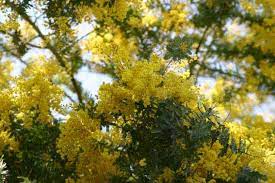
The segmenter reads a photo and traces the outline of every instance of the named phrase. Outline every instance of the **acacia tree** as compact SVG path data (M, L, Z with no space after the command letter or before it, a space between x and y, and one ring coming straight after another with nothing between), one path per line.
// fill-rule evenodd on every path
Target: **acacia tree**
M274 71L274 11L275 3L271 0L205 0L199 1L189 0L177 1L103 0L0 0L0 51L1 55L0 70L0 151L7 166L8 175L4 178L9 182L31 181L44 182L260 182L274 182L274 143L274 122L266 122L263 117L253 114L253 108L274 95L275 78ZM77 79L77 75L82 68L94 72L106 74L114 80L109 84L102 84L96 97L90 97ZM215 80L215 86L209 90L203 82L207 77ZM14 76L12 65L22 64L20 73ZM64 101L70 104L64 106Z

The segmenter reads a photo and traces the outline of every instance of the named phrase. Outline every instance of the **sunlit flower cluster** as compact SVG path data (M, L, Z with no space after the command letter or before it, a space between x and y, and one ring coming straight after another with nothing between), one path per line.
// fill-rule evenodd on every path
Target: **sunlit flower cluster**
M98 147L98 142L108 142L110 136L100 130L99 122L95 119L90 118L87 112L83 110L71 112L68 120L63 126L61 135L58 141L58 146L60 154L64 157L68 158L69 162L77 161L77 172L79 177L78 182L105 182L109 179L111 175L115 175L117 173L117 169L113 164L116 157L115 155L112 155ZM70 182L69 178L67 182ZM79 154L79 158L77 157Z
M11 78L10 74L13 69L12 64L11 62L3 62L5 63L0 63L0 89L2 89L8 86L8 82L12 79ZM0 54L0 58L1 60L1 56Z
M164 31L169 31L173 30L178 33L178 32L182 32L183 29L186 29L187 24L188 26L187 14L186 10L183 8L185 8L184 4L176 4L167 12L163 14L163 16L162 27Z
M152 99L162 100L171 99L175 99L181 103L186 105L192 108L196 105L197 99L197 89L193 86L192 81L185 78L172 72L165 72L166 67L164 61L154 56L153 56L151 61L139 61L129 68L122 71L120 74L121 80L112 84L106 84L100 87L99 96L100 101L98 109L101 112L109 113L110 112L117 112L121 111L127 114L132 113L134 109L133 107L136 102L142 101L145 106L150 105Z
M86 48L86 50L91 52L93 54L92 56L92 60L96 62L100 61L104 62L108 64L114 64L115 67L119 70L123 68L129 64L133 59L133 55L136 50L135 41L126 39L122 32L118 29L114 29L114 30L99 35L95 33L92 33L84 44Z
M129 0L131 1L121 0L112 1L104 0L96 0L93 6L80 5L78 8L81 13L81 14L78 15L80 20L81 19L91 19L92 16L96 17L99 20L103 20L109 22L111 22L113 18L114 19L121 21L123 21L125 18L129 9L133 6L138 7L139 1L140 0Z

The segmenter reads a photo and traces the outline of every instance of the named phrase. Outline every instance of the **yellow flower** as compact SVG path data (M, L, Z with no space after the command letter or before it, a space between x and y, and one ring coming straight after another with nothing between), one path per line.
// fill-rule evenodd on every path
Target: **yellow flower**
M0 63L0 90L7 87L9 83L9 81L13 78L10 75L11 71L13 70L13 66L11 62L7 61L6 62ZM1 59L1 54L0 56L0 61Z
M139 27L140 26L140 22L141 20L139 18L135 17L130 17L129 22L128 20L128 24L134 27Z
M147 15L143 17L141 23L142 25L146 26L150 26L157 22L157 17L153 15Z
M139 165L142 166L142 167L147 165L146 160L144 157L143 159L142 159L139 161Z
M156 181L156 182L161 183L165 182L166 183L172 183L174 178L174 170L173 172L170 168L166 167L167 168L164 168L163 172L158 178Z
M183 52L186 52L188 47L186 43L181 43L180 48Z
M113 37L114 36L110 33L108 33L104 35L104 37L107 41L111 41Z
M77 173L79 177L78 182L107 182L112 175L115 175L119 172L114 164L114 162L117 157L114 153L110 154L107 150L103 150L97 149L97 142L101 141L108 142L116 142L115 139L118 134L113 134L112 129L110 133L105 133L100 130L100 126L99 121L90 117L87 111L82 110L78 111L72 111L66 123L64 123L61 129L61 133L57 143L58 150L63 158L67 157L70 162L77 160L76 169L77 167Z
M187 25L189 24L187 17L187 13L185 9L184 8L185 5L183 4L175 4L170 10L170 11L163 13L162 27L164 31L174 31L177 33L182 32L186 26Z

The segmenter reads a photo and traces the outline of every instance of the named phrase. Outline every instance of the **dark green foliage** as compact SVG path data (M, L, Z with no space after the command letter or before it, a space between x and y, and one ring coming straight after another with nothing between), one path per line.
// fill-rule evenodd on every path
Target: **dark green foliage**
M77 5L83 4L84 5L90 5L96 2L94 1L96 0L72 0L68 3L63 2L65 1L53 0L48 0L50 1L45 1L45 8L44 10L46 15L50 18L54 18L62 16L67 17L68 17L74 22L78 21L76 18L76 9Z
M237 11L238 7L238 1L234 0L216 0L218 1L213 1L213 5L209 7L205 1L200 1L196 3L198 11L198 13L193 17L193 21L197 27L208 27L214 24L216 24L219 26L224 25L225 21Z
M217 127L215 122L209 119L216 116L212 108L206 109L203 112L195 113L186 107L179 104L172 100L168 100L157 103L152 102L152 104L145 107L141 101L135 105L137 110L134 116L134 123L131 125L125 125L122 130L125 137L130 136L132 140L130 144L118 148L120 155L117 162L122 171L126 173L125 177L114 177L111 181L116 182L125 180L134 175L138 177L137 182L151 182L157 178L162 172L165 167L168 167L174 171L178 170L183 162L184 162L186 166L182 174L175 175L175 180L184 181L190 174L190 168L191 164L199 160L198 148L202 147L206 143L211 144L218 140L225 147L221 153L221 157L226 152L228 148L233 148L231 142L229 142L229 136L228 129L221 124ZM143 159L146 159L146 166L141 166L138 162ZM183 125L184 120L191 125ZM120 116L122 114L117 114L116 117ZM185 147L182 147L183 143Z
M191 49L190 48L192 44L191 40L187 38L175 37L174 39L170 40L166 48L166 53L164 58L167 59L171 59L175 61L178 61L182 59L186 59L190 58L191 53ZM184 45L186 50L184 50L180 47L183 45Z
M31 180L35 180L40 183L56 182L60 183L65 181L65 179L68 175L72 173L71 170L66 169L65 165L66 161L61 159L60 155L57 153L56 144L56 140L60 132L58 123L51 126L37 123L33 124L31 128L27 129L22 127L20 123L14 122L12 125L13 130L12 131L14 136L18 141L20 143L19 147L19 151L14 153L6 152L4 156L9 170L8 182L19 182L18 177L27 177Z
M265 176L255 171L254 171L247 167L243 168L243 169L238 176L237 181L237 183L258 183L262 181L260 180L267 180Z

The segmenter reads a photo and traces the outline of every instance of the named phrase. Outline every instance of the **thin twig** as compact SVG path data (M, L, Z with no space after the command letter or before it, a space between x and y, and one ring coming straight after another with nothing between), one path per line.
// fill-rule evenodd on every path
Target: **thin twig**
M22 59L21 56L18 55L7 48L3 45L1 45L3 50L7 53L14 57L14 58L18 60L23 64L26 66L28 65L27 62Z
M68 46L67 46L60 51L62 51L67 50L65 49L69 48L73 46L80 41L85 38L89 35L95 31L91 31L87 33L74 41Z
M48 41L47 37L43 34L39 28L22 9L12 2L8 0L6 2L7 5L19 15L32 26L32 28L36 31L38 35L43 41L47 42L46 48L48 48L53 54L56 58L60 65L64 68L66 68L66 66L65 62L62 57L58 52ZM78 98L79 102L79 103L83 103L82 93L81 90L80 85L79 85L74 77L73 73L70 74L71 78L71 81Z
M202 36L199 42L199 44L197 48L196 49L195 53L197 56L198 52L199 54L200 48L205 38L206 34L210 27L211 26L207 26L204 31Z
M26 43L26 45L28 45L32 47L41 49L45 49L45 47L41 47L41 46L30 43Z

